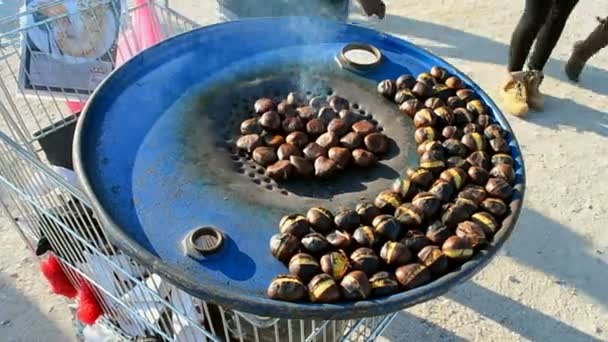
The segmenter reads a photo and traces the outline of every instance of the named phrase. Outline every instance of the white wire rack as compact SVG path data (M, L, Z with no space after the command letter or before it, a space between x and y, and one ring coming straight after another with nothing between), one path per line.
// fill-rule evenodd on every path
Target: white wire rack
M88 94L65 88L53 89L36 88L26 93L18 86L23 54L35 49L26 38L31 30L43 28L51 31L67 17L86 16L99 25L98 10L110 11L120 24L119 37L124 41L110 57L113 66L118 61L124 61L146 47L146 43L133 34L139 11L146 11L158 25L155 34L162 39L193 29L198 25L171 8L167 3L142 0L127 5L118 0L78 1L76 9L25 26L23 18L42 8L30 8L8 18L0 19L0 27L8 31L0 34L0 209L32 250L41 237L46 237L72 283L77 287L85 279L92 287L104 313L100 323L126 340L135 340L147 337L167 341L372 341L390 324L396 314L348 321L291 320L258 317L224 308L219 305L190 296L148 269L140 265L112 245L107 238L102 225L96 219L89 201L83 193L50 165L41 141L56 134L64 134L77 119L73 104L86 101ZM68 153L72 148L69 143L58 147ZM62 0L45 3L45 7L61 4Z

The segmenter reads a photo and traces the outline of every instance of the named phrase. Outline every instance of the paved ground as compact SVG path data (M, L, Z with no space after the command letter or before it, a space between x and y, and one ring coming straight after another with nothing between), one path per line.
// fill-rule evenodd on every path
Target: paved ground
M524 209L513 237L493 263L471 281L440 298L404 311L400 314L381 338L393 341L414 340L437 341L507 341L520 340L543 341L608 341L608 233L608 157L608 49L599 54L585 71L579 86L568 82L562 70L573 43L587 34L596 25L594 16L608 16L608 6L604 0L585 0L576 8L554 53L546 68L546 78L542 88L547 95L546 111L531 114L528 120L509 119L524 151L528 184ZM468 74L498 100L497 88L503 77L510 35L522 8L522 1L442 1L387 1L388 13L385 21L369 23L377 28L408 39L443 57ZM37 275L36 266L13 231L4 224L0 229L0 326L0 334L10 340L37 341L66 341L71 332L66 307L50 295ZM203 23L210 23L211 1L200 2L189 0L173 0L174 7Z

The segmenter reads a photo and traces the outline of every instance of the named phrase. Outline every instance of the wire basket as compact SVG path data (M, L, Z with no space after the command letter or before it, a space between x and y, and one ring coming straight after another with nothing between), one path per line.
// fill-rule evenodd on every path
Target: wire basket
M99 322L122 338L135 340L143 338L172 341L373 341L390 323L396 314L347 321L290 320L255 316L192 297L150 270L140 265L110 243L104 232L103 226L96 218L89 201L67 176L64 171L71 168L71 141L79 110L93 89L86 90L54 86L23 88L22 77L31 77L22 65L25 55L35 53L36 47L27 36L36 29L52 32L67 19L86 18L101 31L100 13L108 13L119 23L117 32L119 44L108 54L94 59L96 63L103 59L115 67L155 42L195 28L197 24L175 11L165 3L143 0L128 4L116 0L100 1L75 1L76 5L63 14L52 15L32 24L25 19L42 10L52 13L53 6L61 5L63 1L52 1L35 8L25 8L16 15L0 20L0 27L10 30L0 35L0 158L1 210L32 250L43 236L48 240L71 282L77 287L83 280L91 285L104 313ZM143 38L136 33L143 17L148 22L154 39ZM70 74L58 74L69 78Z

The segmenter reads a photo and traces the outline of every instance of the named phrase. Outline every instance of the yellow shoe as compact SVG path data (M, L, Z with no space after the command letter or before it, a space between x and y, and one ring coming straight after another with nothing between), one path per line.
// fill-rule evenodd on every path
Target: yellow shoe
M544 95L541 93L539 88L544 78L544 74L540 71L533 70L527 71L524 77L526 81L527 85L528 93L528 97L527 101L530 107L538 111L542 111L544 107Z
M505 84L501 88L501 92L503 100L503 104L505 111L518 117L526 117L529 111L528 98L528 90L526 86L526 82L524 78L525 72L520 71L518 72L511 72Z

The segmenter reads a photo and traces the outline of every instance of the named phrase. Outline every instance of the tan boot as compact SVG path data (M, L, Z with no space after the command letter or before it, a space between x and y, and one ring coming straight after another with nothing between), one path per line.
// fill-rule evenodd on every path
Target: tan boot
M526 72L524 77L526 81L527 85L528 93L528 97L527 101L530 107L536 110L542 111L544 107L544 95L540 91L540 86L544 78L542 71L532 70Z
M511 72L506 82L501 88L501 92L503 99L503 104L506 112L519 117L526 117L529 111L528 98L528 90L526 86L527 84L524 77L526 72L520 71L518 72Z

